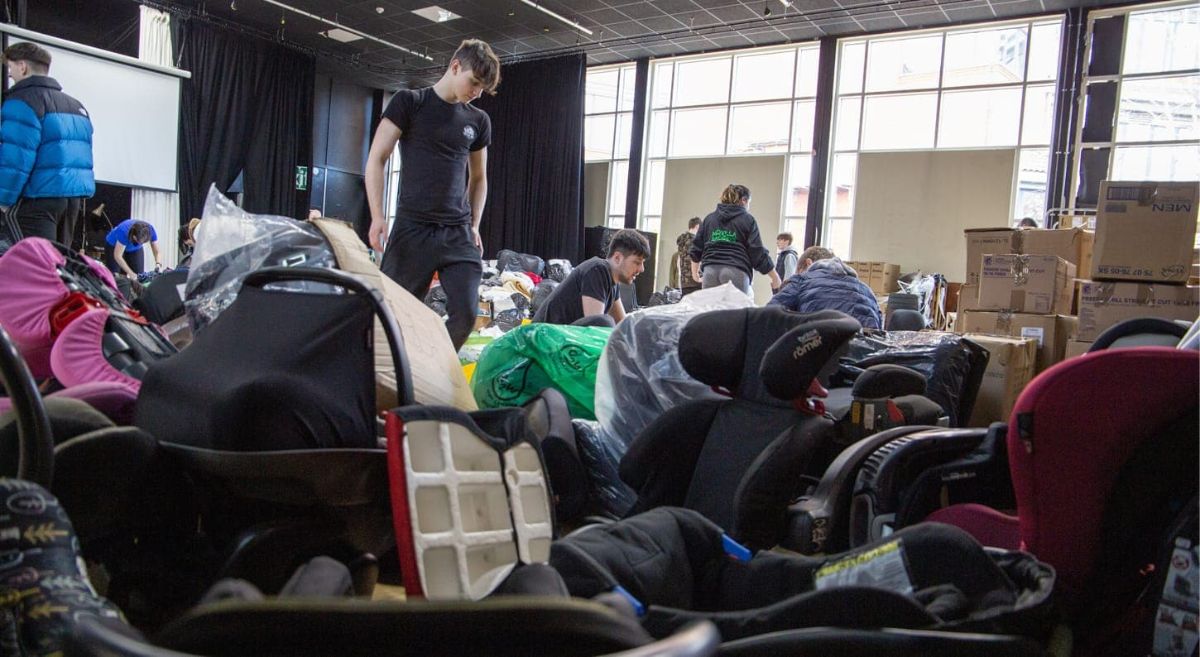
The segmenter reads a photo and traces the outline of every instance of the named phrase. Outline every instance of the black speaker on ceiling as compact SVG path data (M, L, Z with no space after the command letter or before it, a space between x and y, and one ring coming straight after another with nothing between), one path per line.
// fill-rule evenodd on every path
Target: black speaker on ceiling
M655 289L655 258L657 250L657 234L643 231L637 231L649 241L651 254L645 261L645 271L636 278L633 286L620 285L623 303L627 310L646 305ZM618 229L603 227L587 227L585 231L585 258L598 257L605 258L607 254L607 248L612 236ZM636 297L636 304L631 303L631 295ZM633 290L626 290L629 286Z

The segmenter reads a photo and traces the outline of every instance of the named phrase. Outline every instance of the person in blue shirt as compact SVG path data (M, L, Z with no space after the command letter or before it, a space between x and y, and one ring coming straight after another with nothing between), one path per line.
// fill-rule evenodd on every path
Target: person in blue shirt
M154 257L156 270L161 268L161 258L157 242L157 233L148 222L132 219L127 219L116 226L107 236L106 265L116 274L122 273L135 280L138 274L144 271L143 246L149 242Z
M860 322L864 328L879 329L883 326L880 308L870 287L859 279L855 270L847 266L828 248L813 245L800 254L797 273L790 277L767 304L779 305L796 312L813 312L830 309L844 312Z
M58 82L48 76L51 60L49 52L34 43L22 42L13 44L4 50L5 67L14 84L7 92L0 113L0 208L15 218L21 237L38 236L70 246L75 227L84 210L84 201L95 193L92 145L93 128L87 111L79 101L64 93Z

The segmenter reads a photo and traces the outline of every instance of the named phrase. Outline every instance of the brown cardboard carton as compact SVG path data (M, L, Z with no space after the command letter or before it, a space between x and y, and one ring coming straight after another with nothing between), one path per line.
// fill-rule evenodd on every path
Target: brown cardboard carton
M965 229L967 259L966 268L966 285L978 285L980 277L983 256L987 254L1010 253L1016 252L1012 244L1014 229L1008 228Z
M1100 188L1095 249L1090 273L1093 280L1124 280L1154 282L1187 283L1191 265L1200 197L1200 182L1124 182L1102 181Z
M870 278L868 284L876 294L886 294L898 291L898 281L900 270L899 265L880 262L871 262Z
M959 291L957 311L960 312L967 310L979 309L979 288L978 284L963 284Z
M1073 265L1059 257L1051 255L1025 255L1004 254L983 256L977 309L986 310L1001 310L1037 314L1067 313L1070 309L1075 269Z
M1064 360L1076 357L1085 354L1089 350L1093 343L1075 340L1067 340L1064 356Z
M1054 255L1060 257L1076 266L1076 271L1085 273L1090 271L1094 248L1094 233L1078 228L1047 230L1036 229L1016 231L1014 235L1015 249L1013 253L1027 254Z
M973 334L965 336L989 351L989 361L978 394L969 425L975 427L985 427L993 421L1007 421L1018 396L1034 375L1037 346L1037 341L1032 338L1018 338Z
M1106 329L1124 320L1140 317L1158 317L1170 320L1194 321L1200 313L1200 287L1192 286L1136 283L1130 282L1103 282L1085 281L1080 289L1079 310L1079 327L1074 339L1091 343Z
M319 219L311 221L331 244L339 269L359 275L380 289L400 328L409 363L415 400L419 403L449 405L468 411L478 408L442 320L420 300L380 272L379 267L369 259L366 247L348 223L332 219ZM379 411L397 406L397 385L393 359L380 322L375 320L375 357L377 404Z
M1076 318L1062 315L1035 315L1031 314L974 310L963 312L958 319L958 328L961 333L975 333L1035 339L1038 344L1036 372L1040 372L1063 359L1067 338L1076 331Z

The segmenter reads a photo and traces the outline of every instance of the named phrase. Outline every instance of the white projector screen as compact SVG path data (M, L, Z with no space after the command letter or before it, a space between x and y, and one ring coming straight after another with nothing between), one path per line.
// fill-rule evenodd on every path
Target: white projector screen
M5 34L6 45L22 41L33 41L46 48L53 55L50 76L62 85L64 92L79 100L89 113L94 128L93 145L94 170L97 181L110 184L170 191L177 191L177 155L181 76L188 75L182 71L172 74L138 66L125 57L82 46L76 50L67 42L26 31L11 30L11 34Z

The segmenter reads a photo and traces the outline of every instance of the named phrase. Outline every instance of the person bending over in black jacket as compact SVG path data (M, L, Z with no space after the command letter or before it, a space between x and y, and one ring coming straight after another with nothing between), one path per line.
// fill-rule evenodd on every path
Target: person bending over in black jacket
M770 277L773 292L780 287L781 281L768 250L764 248L755 218L747 211L751 197L750 190L743 185L731 184L724 190L716 210L705 217L689 251L693 276L701 280L703 289L713 287L729 282L748 295L752 295L751 282L754 269Z

